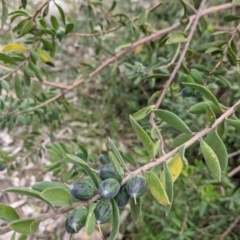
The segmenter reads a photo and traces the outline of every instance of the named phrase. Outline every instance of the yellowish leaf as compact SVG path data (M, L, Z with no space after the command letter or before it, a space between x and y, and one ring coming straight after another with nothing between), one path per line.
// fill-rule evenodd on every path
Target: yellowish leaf
M138 46L137 46L134 52L135 55L139 54L142 50L144 45L143 44Z
M3 47L2 52L13 51L25 51L29 50L28 48L21 44L16 43L13 43L9 44Z

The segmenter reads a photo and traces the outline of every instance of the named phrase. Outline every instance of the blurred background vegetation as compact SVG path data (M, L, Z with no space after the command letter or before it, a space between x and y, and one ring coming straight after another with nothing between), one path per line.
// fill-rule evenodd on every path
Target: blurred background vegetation
M73 167L62 163L63 155L65 149L71 153L83 152L83 146L87 149L92 159L97 159L98 155L106 151L106 144L108 135L117 141L121 150L133 165L131 169L136 169L144 159L135 148L141 146L129 124L129 115L150 104L154 104L175 65L171 60L179 57L182 45L178 42L174 44L165 44L167 40L164 35L160 40L139 46L133 53L127 54L110 65L91 80L87 75L102 63L128 45L156 31L170 26L181 20L183 25L175 31L184 34L187 24L184 19L195 12L201 1L195 0L163 0L161 5L144 15L146 11L159 4L157 0L144 1L140 0L108 1L101 0L87 1L55 1L65 10L67 21L74 24L73 32L65 36L58 11L52 1L45 21L51 26L50 16L54 15L59 21L60 27L55 40L47 39L44 46L53 57L55 68L42 64L38 65L44 80L61 85L67 86L84 77L84 83L56 101L40 108L34 112L13 116L12 113L36 106L44 102L63 90L57 87L45 85L39 82L32 82L30 87L23 83L24 98L20 100L16 98L13 81L2 81L0 103L1 107L0 122L2 131L0 135L1 151L0 189L10 186L29 186L38 181L47 180L60 180L64 175L66 180L74 172ZM151 197L150 193L146 193L143 199L142 217L136 226L132 221L127 208L121 214L122 220L119 239L159 240L163 239L219 239L220 235L239 217L240 203L240 191L235 189L239 181L240 175L236 174L230 178L225 174L221 183L212 179L195 144L187 150L186 155L189 162L175 185L175 196L173 206L167 218L163 208ZM205 116L188 113L191 106L203 100L203 96L198 92L190 92L181 83L188 77L196 78L196 69L200 75L199 82L207 84L221 103L229 107L239 99L240 93L239 89L240 83L238 63L229 56L224 59L219 69L212 76L207 73L218 62L225 45L240 20L228 22L223 17L230 14L239 15L240 8L237 6L207 15L200 20L183 65L160 107L175 113L181 118L196 132L204 128L206 123ZM0 32L1 36L0 41L1 48L12 42L31 44L31 36L27 35L18 39L13 31L18 19L11 24L9 20ZM45 222L38 235L28 239L60 239L65 231L60 227L64 219L54 224L50 220ZM225 125L225 130L222 137L229 153L239 150L240 142L239 133L229 125ZM26 218L34 213L47 212L46 207L37 207L35 201L28 200L18 206ZM166 153L171 149L171 143L179 134L166 126L161 126ZM240 223L236 223L234 228L224 239L240 239ZM239 165L240 161L239 155L229 158L228 173ZM231 46L234 56L238 56L239 42L239 31ZM208 0L205 8L232 2L225 0ZM44 1L29 1L28 11L34 12ZM1 202L18 202L18 198L0 193ZM21 5L18 0L6 2L11 12ZM6 74L5 64L0 64L0 78ZM146 128L149 124L147 118L141 122ZM119 28L107 34L100 33L115 28ZM96 168L100 165L97 161L93 163ZM110 231L107 225L106 233ZM152 74L159 74L155 78Z

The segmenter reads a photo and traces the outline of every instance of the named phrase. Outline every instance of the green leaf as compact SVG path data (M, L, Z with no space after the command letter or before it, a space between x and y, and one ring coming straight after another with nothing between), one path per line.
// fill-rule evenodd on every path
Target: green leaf
M205 87L201 85L190 83L181 83L183 84L199 91L205 96L205 98L213 102L217 107L221 112L222 110L222 109L219 103L214 95Z
M59 26L57 19L53 14L50 19L53 27L56 31L58 30Z
M111 199L111 202L113 210L112 224L112 228L111 233L109 239L110 240L114 240L116 239L119 232L120 224L119 208L118 207L114 199Z
M146 179L149 189L154 198L161 204L165 206L170 204L170 202L168 198L167 194L161 182L155 173L150 171L146 171L145 173L144 171L144 175Z
M66 21L65 14L63 10L60 5L57 4L55 0L54 2L57 7L61 17L64 24L65 25L66 25Z
M10 240L15 240L16 236L16 232L13 232L13 233Z
M185 147L183 144L179 149L179 153L180 157L186 166L187 164L188 166L188 161L185 156Z
M43 80L39 71L38 67L31 61L29 61L28 64L29 69L32 70L32 71L40 82L43 82Z
M0 60L4 62L5 63L9 64L16 65L16 63L14 59L7 55L3 53L0 53Z
M191 134L192 132L189 128L183 121L181 118L180 118L175 114L171 112L166 110L162 110L158 109L153 111L157 116L168 124L172 127L182 132L189 133Z
M143 144L145 148L151 157L154 157L154 145L152 141L148 135L140 125L133 119L131 115L129 116L131 124L137 135Z
M22 97L23 92L23 88L22 83L18 75L16 75L14 79L14 87L16 95L18 98L19 99L23 98Z
M222 112L213 102L209 101L202 101L204 102L200 102L192 106L188 111L189 113L194 114L205 114L206 112L206 105L209 105L215 114L220 114Z
M52 188L61 188L67 191L69 191L69 189L65 184L58 182L51 182L47 181L43 181L41 182L35 183L32 187L32 189L37 191L40 192L41 192L47 189Z
M2 88L8 92L9 92L10 88L10 87L9 83L5 80L2 80Z
M235 130L239 131L237 132L240 133L240 120L238 119L232 119L228 118L227 120L226 118L226 122L233 127L237 129Z
M223 17L223 20L227 22L235 21L240 19L240 17L233 15L227 15Z
M27 0L21 0L22 7L25 9L27 5Z
M113 164L116 174L117 179L121 184L122 179L121 174L121 167L117 159L113 153L111 152L109 152L109 156L112 164Z
M220 181L221 181L221 170L218 158L214 151L213 150L205 141L201 140L200 143L201 150L207 165L214 178L215 178Z
M90 236L94 231L96 223L96 218L94 212L95 209L97 204L95 203L90 203L88 209L88 215L86 220L85 227L87 235L89 235Z
M140 110L132 115L133 118L137 121L138 121L144 118L149 115L150 112L154 109L155 105L150 105L152 106L148 106Z
M23 68L22 68L24 73L30 77L35 77L35 73L27 66L23 66Z
M7 20L8 16L8 8L5 0L1 0L2 2L2 11L1 16L2 14L1 21L1 27L2 29Z
M18 240L27 240L27 235L21 235Z
M131 215L133 219L134 223L137 223L139 219L141 212L141 198L136 198L136 204L133 198L131 198L130 203L130 207Z
M201 84L204 82L202 76L202 74L196 69L191 69L190 73L191 71L191 74L192 78L193 77L195 81Z
M19 217L16 211L11 207L2 203L0 203L0 219L3 219L4 221L11 222L15 220L19 219Z
M148 18L148 12L146 11L142 13L141 14L137 20L136 21L136 25L139 26L143 25L147 20Z
M180 135L175 138L174 139L171 145L172 148L175 148L181 145L187 141L192 137L192 135L188 133L184 133Z
M114 143L111 138L108 138L108 143L111 149L114 153L116 157L125 170L129 172L129 171L125 163L125 162L122 157Z
M217 132L219 136L219 137L223 138L222 137L225 131L225 122L220 123L217 127Z
M173 183L172 176L167 164L165 164L164 167L165 184L165 190L169 200L170 204L170 205L165 206L165 214L167 215L171 208L173 199Z
M33 234L38 230L38 228L40 222L33 218L28 218L30 219L17 220L9 224L9 227L15 231L22 234L28 234L26 235Z
M23 35L29 32L33 29L35 24L34 23L31 18L30 20L26 22L24 26L23 26L21 31L20 36L24 36Z
M171 34L166 42L166 44L173 44L185 42L187 41L187 38L186 38L184 33L178 32L180 33L175 33Z
M30 196L38 199L45 202L50 206L52 206L52 204L41 196L38 191L33 190L23 187L10 187L6 189L3 190L6 192L11 192L24 195Z
M73 32L74 28L74 23L69 23L66 25L65 32L66 36L67 34Z
M225 145L222 140L219 136L215 130L214 130L207 134L207 135L205 139L205 142L210 146L217 156L222 171L225 171L228 165L228 156L227 151Z
M207 104L205 105L207 118L208 125L212 126L215 122L216 118L216 117L213 111L210 106L210 105Z
M54 206L62 207L65 206L71 206L72 204L71 196L69 192L62 188L50 188L45 190L40 194L40 195Z
M74 162L79 164L88 175L90 176L94 183L96 187L97 189L99 185L99 183L96 175L85 161L78 157L74 155L68 154L66 154L67 157Z

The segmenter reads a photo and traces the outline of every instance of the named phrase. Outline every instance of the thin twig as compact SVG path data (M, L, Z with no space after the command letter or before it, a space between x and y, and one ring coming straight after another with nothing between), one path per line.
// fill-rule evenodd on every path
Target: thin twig
M189 46L192 38L197 26L199 20L202 15L202 13L206 0L202 0L201 5L200 3L199 9L196 15L195 20L190 30L187 40L183 49L180 57L178 61L165 86L161 94L156 103L156 104L155 108L159 108L165 96L168 89L175 77L178 71L179 70L184 59Z
M171 85L171 84L175 77L184 59L194 33L203 10L206 0L202 0L198 11L196 15L195 20L191 28L186 42L179 59L176 65L167 82L161 93L161 94L156 103L155 108L159 108L159 107L165 96L167 92L167 91ZM150 123L152 127L156 130L160 140L161 150L163 154L164 152L164 144L162 140L163 139L162 136L155 123L155 116L153 112L150 115L149 123ZM180 49L180 45L179 43L179 47ZM178 55L177 53L176 58Z
M69 87L67 86L53 82L48 81L44 80L41 82L37 79L37 78L33 77L30 79L35 82L37 82L44 85L50 86L61 89L66 89ZM2 69L6 71L9 71L10 69L4 66L0 65L0 69Z
M189 207L190 206L186 205L186 209L184 218L181 229L179 233L179 235L183 235L184 231L184 230L186 227L187 222L189 214Z
M71 33L66 36L70 37L68 36L72 37L73 36L82 37L92 37L104 35L108 34L112 32L114 32L121 28L122 27L124 26L122 25L118 25L120 26L117 26L111 29L100 32L92 33ZM162 3L158 3L158 4L152 7L148 10L146 11L149 13L153 11L158 8L158 7L162 5ZM126 23L128 23L132 21L136 21L140 16L140 15L131 19Z
M182 0L181 0L184 4L190 8L196 15L197 11L194 7L194 6L191 5L188 1Z
M154 33L147 37L141 39L132 44L131 46L126 48L115 54L115 56L111 57L108 59L92 72L89 76L89 78L91 78L95 76L105 68L125 54L130 53L137 47L140 45L148 43L152 41L156 41L157 40L162 36L178 28L181 24L182 23L178 22L173 25L167 28L158 31ZM36 106L34 108L16 113L16 115L18 115L31 111L35 111L35 110L44 106L62 97L62 96L76 88L84 82L84 79L80 79L75 83L67 88L66 90L43 103ZM227 3L225 4L224 4L207 9L201 13L201 17L202 16L218 11L221 11L232 7L233 5L232 3ZM191 18L189 19L195 19L197 15L193 15L189 17ZM236 4L238 5L234 5L235 6L239 6L240 4Z
M240 217L236 218L235 220L224 233L220 235L219 240L224 240L224 239L232 230L233 229L234 229L240 220Z
M127 184L126 183L132 175L133 174L138 174L146 171L164 162L166 162L177 153L182 146L186 147L186 148L192 145L207 134L214 129L216 129L218 125L222 123L228 117L235 113L237 104L238 105L240 105L240 99L238 102L223 113L215 122L211 127L207 127L193 136L192 138L177 148L169 152L168 153L152 162L149 163L137 169L123 179L121 185ZM75 208L78 206L87 206L89 203L97 201L100 197L99 195L95 195L94 197L85 202L80 201L76 203L74 203L72 207L65 207L53 210L53 211L43 214L40 215L35 218L36 220L43 221L49 218L55 217L55 216L66 213ZM11 231L10 227L6 227L0 228L0 234L3 234L9 231Z
M228 158L231 158L240 154L240 150L238 150L232 153L228 154Z
M228 173L228 177L232 177L240 171L240 166L239 166L235 168L230 172Z
M222 55L220 59L210 72L210 74L213 74L216 70L221 64L222 63L224 58L227 53L227 51L228 51L233 40L238 31L239 27L240 29L240 24L238 24L238 25L233 32L223 52L222 51Z

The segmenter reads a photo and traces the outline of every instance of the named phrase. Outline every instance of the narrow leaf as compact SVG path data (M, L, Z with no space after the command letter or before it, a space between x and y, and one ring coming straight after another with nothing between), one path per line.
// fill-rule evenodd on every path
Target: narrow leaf
M171 145L172 148L175 148L181 145L187 141L192 137L192 135L187 133L182 133L184 134L181 134L175 138L174 139Z
M37 231L40 221L38 221L33 218L29 218L29 219L18 220L14 221L9 224L9 227L15 231L22 234L33 234Z
M23 187L10 187L6 189L3 190L6 192L11 192L24 195L30 196L38 199L45 202L50 206L52 206L50 202L49 202L40 195L38 191L33 190Z
M165 164L164 167L165 184L165 190L167 194L170 204L170 205L165 206L165 214L167 215L171 208L173 199L173 182L171 173L167 164Z
M39 71L38 67L31 61L28 62L28 68L29 66L30 70L32 70L39 81L42 82L43 80Z
M183 166L183 162L179 153L178 152L175 156L168 161L167 162L168 167L172 175L172 179L174 183L180 175L182 171Z
M32 19L28 21L25 23L25 24L22 28L20 35L21 36L29 32L33 29L34 25L34 21L33 23Z
M136 21L136 24L139 26L143 25L147 20L148 16L148 12L146 11L142 13Z
M6 205L2 203L0 203L0 219L3 219L4 221L11 222L15 220L19 219L19 217L16 211L10 206Z
M56 1L54 1L55 5L56 5L61 16L62 20L64 24L65 25L66 25L66 21L65 14L63 10L60 5L57 4Z
M215 130L214 130L207 134L207 135L205 139L205 142L210 146L217 156L222 171L225 171L228 165L228 156L227 151L225 145L222 140L219 136Z
M205 102L200 102L192 106L188 111L189 113L196 114L205 114L206 112L206 104L208 104L211 108L215 114L218 114L222 112L213 102L209 101L203 101Z
M18 52L30 50L28 48L21 44L15 43L10 43L12 44L5 45L2 50L2 52L14 51Z
M191 75L194 79L195 81L201 84L204 82L202 76L202 74L196 69L191 69Z
M61 188L67 191L69 191L69 189L65 184L58 182L51 182L47 181L43 181L41 182L35 183L32 187L32 189L37 191L40 192L41 192L47 189L52 188Z
M206 112L208 125L212 126L215 122L216 118L216 117L211 107L209 106L211 105L206 104L205 109L206 107Z
M170 36L166 42L166 44L173 44L185 42L187 41L187 38L186 38L184 33L174 33L171 35Z
M151 157L154 157L154 145L152 141L148 135L140 125L133 119L131 115L130 116L130 120L131 124L137 135L143 144L145 148Z
M67 34L73 32L74 28L74 23L69 23L66 25L65 32L66 36Z
M240 133L240 120L238 119L226 119L226 122L233 127L237 129L236 130Z
M95 203L90 203L88 209L88 215L86 220L85 227L87 235L89 235L90 236L94 231L96 223L96 218L94 212L95 209L97 204Z
M55 30L58 30L59 26L58 22L55 16L52 15L50 19L53 27Z
M23 68L22 68L24 73L30 77L35 77L35 73L28 67L27 66L23 66Z
M227 15L223 17L223 20L227 22L235 21L240 19L240 17L239 16L231 15Z
M158 109L159 110L154 110L154 113L161 119L167 123L172 127L182 132L189 133L191 134L192 132L189 128L184 122L184 121L175 114L171 112L166 110L162 110Z
M47 189L42 192L41 193L40 195L54 206L62 207L65 206L71 206L72 204L71 196L69 192L61 188L49 188L51 189Z
M144 171L144 175L146 179L147 183L151 193L156 200L161 204L165 206L170 204L170 202L168 198L167 194L161 182L155 173L154 173L150 171L146 171L145 173Z
M0 60L4 62L5 63L15 65L16 63L14 59L7 55L3 53L0 53Z
M125 163L125 162L122 157L114 143L111 138L108 138L108 142L111 149L114 153L116 157L125 170L129 172L129 171Z
M149 115L150 112L154 109L155 105L150 105L152 106L148 106L140 110L132 115L133 118L137 121L138 121L144 118Z
M121 174L121 167L117 159L113 153L111 152L109 152L109 156L112 164L113 164L116 174L117 179L121 184L122 179Z
M74 155L68 154L66 154L67 157L74 162L79 164L83 169L83 170L87 172L88 175L90 176L94 183L97 189L98 188L99 183L96 175L85 161L78 157Z
M14 85L16 96L17 94L18 99L21 99L22 97L23 92L23 88L22 83L18 75L16 75L14 81Z
M114 199L111 199L111 202L113 210L112 224L112 228L111 233L109 239L110 240L114 240L116 239L119 232L120 224L120 220L119 209L117 205L117 204Z
M136 204L133 198L131 198L130 203L130 207L131 215L135 224L138 222L141 212L141 198L136 198Z
M21 0L22 7L25 9L27 5L27 0Z
M1 27L2 29L7 20L8 16L8 8L5 0L1 0L2 2L2 8L1 17L2 15L1 20Z
M207 165L214 178L219 179L217 180L221 181L221 170L218 158L217 157L217 156L213 150L205 141L201 140L200 143L201 150Z
M199 91L205 96L205 98L213 102L217 107L221 112L222 110L222 109L218 101L214 95L205 87L204 86L192 83L183 83L183 84Z
M185 146L183 145L179 148L179 152L181 160L183 161L185 165L188 165L188 161L185 156Z
M36 51L39 55L40 58L42 62L52 67L53 67L55 66L52 59L48 53L40 49L36 49Z

